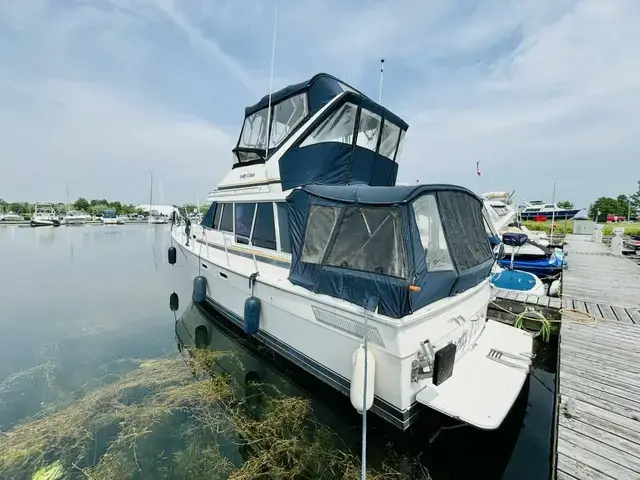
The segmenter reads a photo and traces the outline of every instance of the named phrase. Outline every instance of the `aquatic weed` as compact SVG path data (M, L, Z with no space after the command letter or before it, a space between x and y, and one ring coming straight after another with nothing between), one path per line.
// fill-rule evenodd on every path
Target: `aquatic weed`
M230 353L204 350L185 350L183 357L136 361L134 369L113 382L94 389L72 402L45 410L38 415L0 434L0 478L28 478L38 472L65 472L65 478L85 478L95 480L139 478L197 479L226 478L232 480L261 479L360 479L360 459L345 449L335 434L314 420L310 402L306 399L275 394L264 399L262 409L257 413L248 404L249 399L231 375L219 368L221 359L237 361ZM370 469L368 479L410 478L387 463L376 470ZM426 472L420 478L429 478Z

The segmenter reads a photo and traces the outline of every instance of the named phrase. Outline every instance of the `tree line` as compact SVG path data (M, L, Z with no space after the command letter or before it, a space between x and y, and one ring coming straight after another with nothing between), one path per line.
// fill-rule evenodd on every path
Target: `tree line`
M140 214L145 214L142 210L136 209L134 205L130 204L124 204L118 201L109 201L105 199L94 199L90 200L80 197L73 203L69 205L65 203L60 202L52 204L57 213L63 213L69 210L76 210L88 213L92 215L99 215L103 214L104 210L111 209L115 210L117 215ZM27 202L6 202L0 198L0 209L7 211L12 211L21 215L28 215L33 214L36 204Z
M95 199L89 200L81 197L71 204L60 202L52 204L57 213L63 213L69 210L75 210L85 212L94 215L102 215L104 210L111 209L115 210L117 215L126 215L133 214L146 215L146 212L138 209L132 204L125 204L118 201L109 201L105 199ZM30 215L34 213L36 203L22 202L7 202L0 198L0 212L7 212L11 211L21 215ZM197 210L204 214L208 209L208 205L203 205L198 208L195 204L188 204L181 207L180 208L191 214Z
M638 218L640 215L640 181L639 179L636 192L630 195L621 194L616 197L600 197L590 205L588 213L590 218L594 218L599 215L601 217L609 214L633 218Z

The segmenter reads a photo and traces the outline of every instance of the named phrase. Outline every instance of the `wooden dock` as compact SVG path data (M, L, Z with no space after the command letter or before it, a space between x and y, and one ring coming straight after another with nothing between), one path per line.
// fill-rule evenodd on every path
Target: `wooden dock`
M560 329L556 424L555 477L560 480L578 480L582 479L605 480L640 479L640 267L624 257L611 255L606 245L593 243L581 236L567 235L565 250L569 266L563 275L562 323ZM576 322L576 314L564 309L574 309L587 312L595 318L591 323Z

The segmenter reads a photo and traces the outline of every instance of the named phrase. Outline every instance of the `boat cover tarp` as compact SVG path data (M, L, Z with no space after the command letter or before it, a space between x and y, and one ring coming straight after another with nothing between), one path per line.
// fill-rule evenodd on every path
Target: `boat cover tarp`
M527 242L528 238L527 234L523 233L508 232L508 233L503 234L502 239L503 243L509 246L518 247L522 246Z
M309 184L338 185L361 184L380 186L391 186L395 184L398 170L398 164L392 160L365 148L338 142L325 142L303 147L293 148L282 156L279 162L282 189L287 190L299 186Z
M395 318L401 318L435 301L463 292L488 278L494 259L484 226L481 199L467 189L449 185L400 186L390 187L309 185L295 189L287 198L292 244L292 264L289 278L291 282L319 294L324 294L363 306L373 295L378 297L378 313ZM442 222L442 231L451 260L448 268L429 267L430 248L423 247L412 202L428 196L438 206L432 221ZM430 265L437 265L431 257Z
M359 125L356 121L353 126L354 130L347 133L354 139L349 143L334 141L325 141L304 146L307 136L312 134L314 130L348 103L379 115L384 123L392 124L399 128L398 132L408 130L408 124L388 110L359 93L349 91L339 101L326 111L310 125L307 134L298 140L296 144L279 159L280 176L283 190L288 190L297 186L314 184L321 185L337 185L364 184L376 186L394 186L396 181L398 166L394 159L386 157L372 150L357 145L355 139Z

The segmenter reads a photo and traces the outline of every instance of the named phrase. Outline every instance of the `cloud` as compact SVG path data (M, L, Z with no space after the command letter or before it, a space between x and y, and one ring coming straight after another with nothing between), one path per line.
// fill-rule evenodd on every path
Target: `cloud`
M229 165L231 161L230 149L235 141L230 135L198 118L177 115L152 105L143 104L107 90L95 83L48 80L29 84L23 83L12 88L12 115L0 115L0 135L3 139L3 170L9 170L12 181L3 185L3 198L64 199L65 182L69 183L71 195L94 198L113 197L115 192L123 202L140 203L147 201L149 193L149 174L152 169L162 181L166 201L171 201L176 192L192 192L193 198L212 189L213 181L224 173L216 165ZM7 153L15 152L14 159L7 161ZM183 200L191 199L182 193Z
M585 206L599 195L612 195L635 189L635 176L619 172L637 171L640 94L640 33L634 22L640 15L640 4L632 0L559 0L551 3L534 0L455 0L449 1L378 0L367 3L331 0L279 0L274 85L277 89L321 71L332 72L377 99L379 58L386 58L383 102L411 124L400 164L400 180L465 184L475 190L516 189L520 198L549 198L555 180L560 197ZM111 196L134 202L147 190L144 177L153 166L162 172L163 190L180 202L212 189L231 164L230 150L240 129L243 108L268 92L275 0L236 2L225 0L73 0L64 3L39 0L0 4L0 123L3 196L18 199L55 195L62 176L88 196ZM26 164L38 169L46 181L7 166ZM480 159L483 177L475 177L475 162Z

